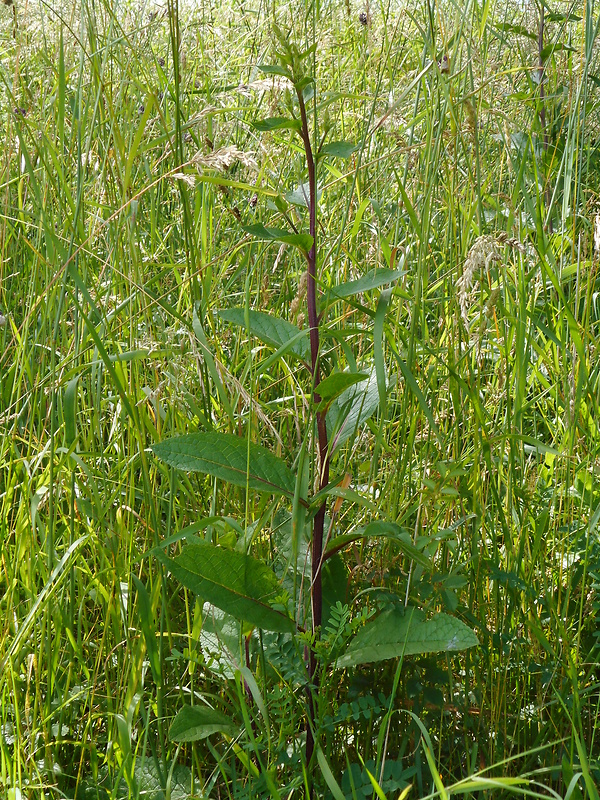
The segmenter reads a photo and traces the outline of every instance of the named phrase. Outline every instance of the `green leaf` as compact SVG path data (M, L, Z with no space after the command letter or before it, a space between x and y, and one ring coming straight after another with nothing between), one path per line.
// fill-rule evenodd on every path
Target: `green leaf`
M288 321L263 312L249 310L249 317L250 333L263 342L278 349L285 348L301 358L307 358L309 351L308 330L303 331ZM219 316L226 321L243 328L247 327L246 314L246 309L241 308L218 310Z
M392 288L384 290L380 293L375 314L373 331L374 347L374 361L379 397L379 403L381 415L385 418L385 412L387 400L387 381L385 367L384 349L383 345L384 335L384 325L385 317L392 295Z
M165 800L164 785L165 776L152 758L133 758L133 773L137 789L135 796L141 797L145 800ZM192 796L194 781L190 768L182 764L174 763L169 771L169 782L170 792L169 796L171 800L185 800ZM131 795L130 784L122 777L112 791L113 796L122 797L127 797ZM85 797L103 798L111 796L104 787L98 792L98 785L94 784L90 791L85 793ZM125 730L127 726L125 722Z
M537 35L529 31L525 26L517 25L509 23L501 23L496 25L497 29L505 32L526 37L532 40L537 42Z
M219 712L206 706L194 706L185 706L179 711L169 729L169 738L176 742L186 742L197 741L219 732L231 737L237 736L241 727L233 723L230 718Z
M301 125L299 121L291 118L283 117L272 117L253 123L253 125L256 129L262 132L266 132L283 129L290 129L299 131L301 129Z
M333 773L321 748L317 746L317 750L316 754L318 763L326 783L335 800L345 800L346 796L337 782Z
M463 650L477 645L478 641L474 632L460 620L440 612L430 619L426 619L424 612L415 608L402 609L390 608L383 612L374 620L366 624L351 642L348 648L338 661L337 666L343 668L409 655L439 652L451 652Z
M357 145L351 142L343 141L335 141L327 144L322 147L318 154L319 158L325 156L337 157L338 158L347 159L358 149Z
M295 246L307 253L313 245L313 237L308 234L294 234L285 229L273 228L268 228L260 223L257 223L252 225L242 226L245 231L260 240L275 241Z
M331 288L330 292L338 298L343 298L369 291L379 287L393 282L405 274L405 270L399 269L394 270L386 268L370 270L366 275L356 280L350 281Z
M309 77L305 77L298 82L296 86L296 90L302 91L302 96L304 101L306 105L313 99L315 92L315 85L313 79Z
M156 618L152 605L152 601L144 584L135 574L131 575L137 591L137 608L139 624L143 634L146 645L146 649L154 681L158 686L162 686L162 677L161 666L157 643L157 632L154 625Z
M370 522L365 528L360 528L353 532L334 537L330 541L328 550L325 555L326 560L329 552L333 553L338 551L347 544L360 539L387 538L394 541L402 552L414 561L429 571L433 571L433 565L430 559L417 547L413 543L408 531L395 523L383 520Z
M576 52L576 48L573 47L564 43L552 43L554 44L549 44L545 47L543 49L540 54L541 61L544 62L555 52L563 51Z
M307 208L309 206L310 192L310 185L308 181L296 187L292 192L288 192L285 196L285 199L290 203L294 205ZM317 202L320 201L323 191L317 188Z
M246 439L233 435L215 432L205 432L185 435L169 439L154 445L150 448L158 458L182 471L207 473L236 485L264 492L294 496L295 477L283 460L277 457L261 446L254 444L249 445Z
M349 372L334 372L319 383L316 390L322 401L320 406L324 408L329 406L332 401L344 392L348 388L369 379L369 374L362 372L353 373Z
M268 74L279 75L287 78L291 81L293 81L293 77L290 71L279 65L270 65L262 64L257 66L264 74Z
M239 667L239 650L241 638L241 630L246 625L210 603L206 602L202 606L201 626L198 640L203 659L209 670L216 675L227 680L235 680L235 674Z
M407 384L417 399L418 403L427 419L431 428L441 443L441 436L438 427L428 403L415 378L407 363L403 360L398 352L393 348L391 348Z
M331 452L332 452L346 442L365 421L370 418L377 408L379 403L379 395L375 370L373 369L369 375L368 381L359 385L351 386L333 400L327 413L326 420Z
M273 571L264 563L247 554L225 549L203 541L185 546L175 559L168 558L158 547L152 551L179 582L200 597L234 617L264 630L288 633L296 631L294 621L283 613L273 608L271 604L281 594L281 587Z
M67 447L71 447L77 436L77 417L76 413L77 387L79 379L79 374L69 381L64 392L63 403L63 412L65 427L65 436Z
M217 389L218 394L224 409L228 416L231 423L234 424L235 416L219 371L216 364L214 357L196 309L194 307L193 316L193 329L200 347L205 365Z

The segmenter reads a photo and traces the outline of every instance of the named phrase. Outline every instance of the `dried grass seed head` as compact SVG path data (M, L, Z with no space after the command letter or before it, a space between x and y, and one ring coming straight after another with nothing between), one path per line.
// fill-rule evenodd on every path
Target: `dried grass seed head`
M227 146L206 154L199 152L191 159L197 168L214 169L218 171L223 172L233 165L237 161L244 166L258 171L258 165L251 152L240 151L235 145Z

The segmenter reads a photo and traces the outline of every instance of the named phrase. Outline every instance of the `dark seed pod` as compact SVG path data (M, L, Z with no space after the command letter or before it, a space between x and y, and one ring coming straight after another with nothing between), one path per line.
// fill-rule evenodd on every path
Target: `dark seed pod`
M157 60L158 64L160 67L164 67L165 65L165 60L163 57L159 57Z
M250 199L249 204L252 208L256 208L258 201L258 196L255 192Z
M361 25L366 26L368 25L369 21L369 16L367 12L362 10L359 14L359 21Z

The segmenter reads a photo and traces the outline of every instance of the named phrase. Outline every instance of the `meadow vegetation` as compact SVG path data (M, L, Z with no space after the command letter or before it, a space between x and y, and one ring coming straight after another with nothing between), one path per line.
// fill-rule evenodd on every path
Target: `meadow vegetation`
M10 798L153 798L449 798L600 798L600 633L600 119L599 10L593 0L427 0L387 3L232 0L216 3L78 1L75 6L3 0L0 17L0 796Z

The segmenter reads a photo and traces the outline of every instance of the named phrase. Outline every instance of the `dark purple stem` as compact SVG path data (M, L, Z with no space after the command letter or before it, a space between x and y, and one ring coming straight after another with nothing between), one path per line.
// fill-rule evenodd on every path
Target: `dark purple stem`
M309 184L309 228L313 243L307 255L307 306L310 331L311 369L313 381L313 402L316 406L321 401L317 391L320 380L319 355L319 321L317 313L316 260L317 246L316 242L317 226L317 195L316 168L310 136L305 104L302 91L298 89L297 93L301 119L301 136L303 141L308 172ZM313 524L311 560L312 564L311 586L312 626L313 635L317 635L322 622L322 558L326 504L324 500L316 513ZM311 646L308 657L309 687L309 719L307 725L306 760L308 766L312 759L315 743L313 733L315 714L313 692L317 692L320 679L315 649ZM328 442L325 413L317 410L316 415L318 438L319 464L319 491L329 484L329 465Z

